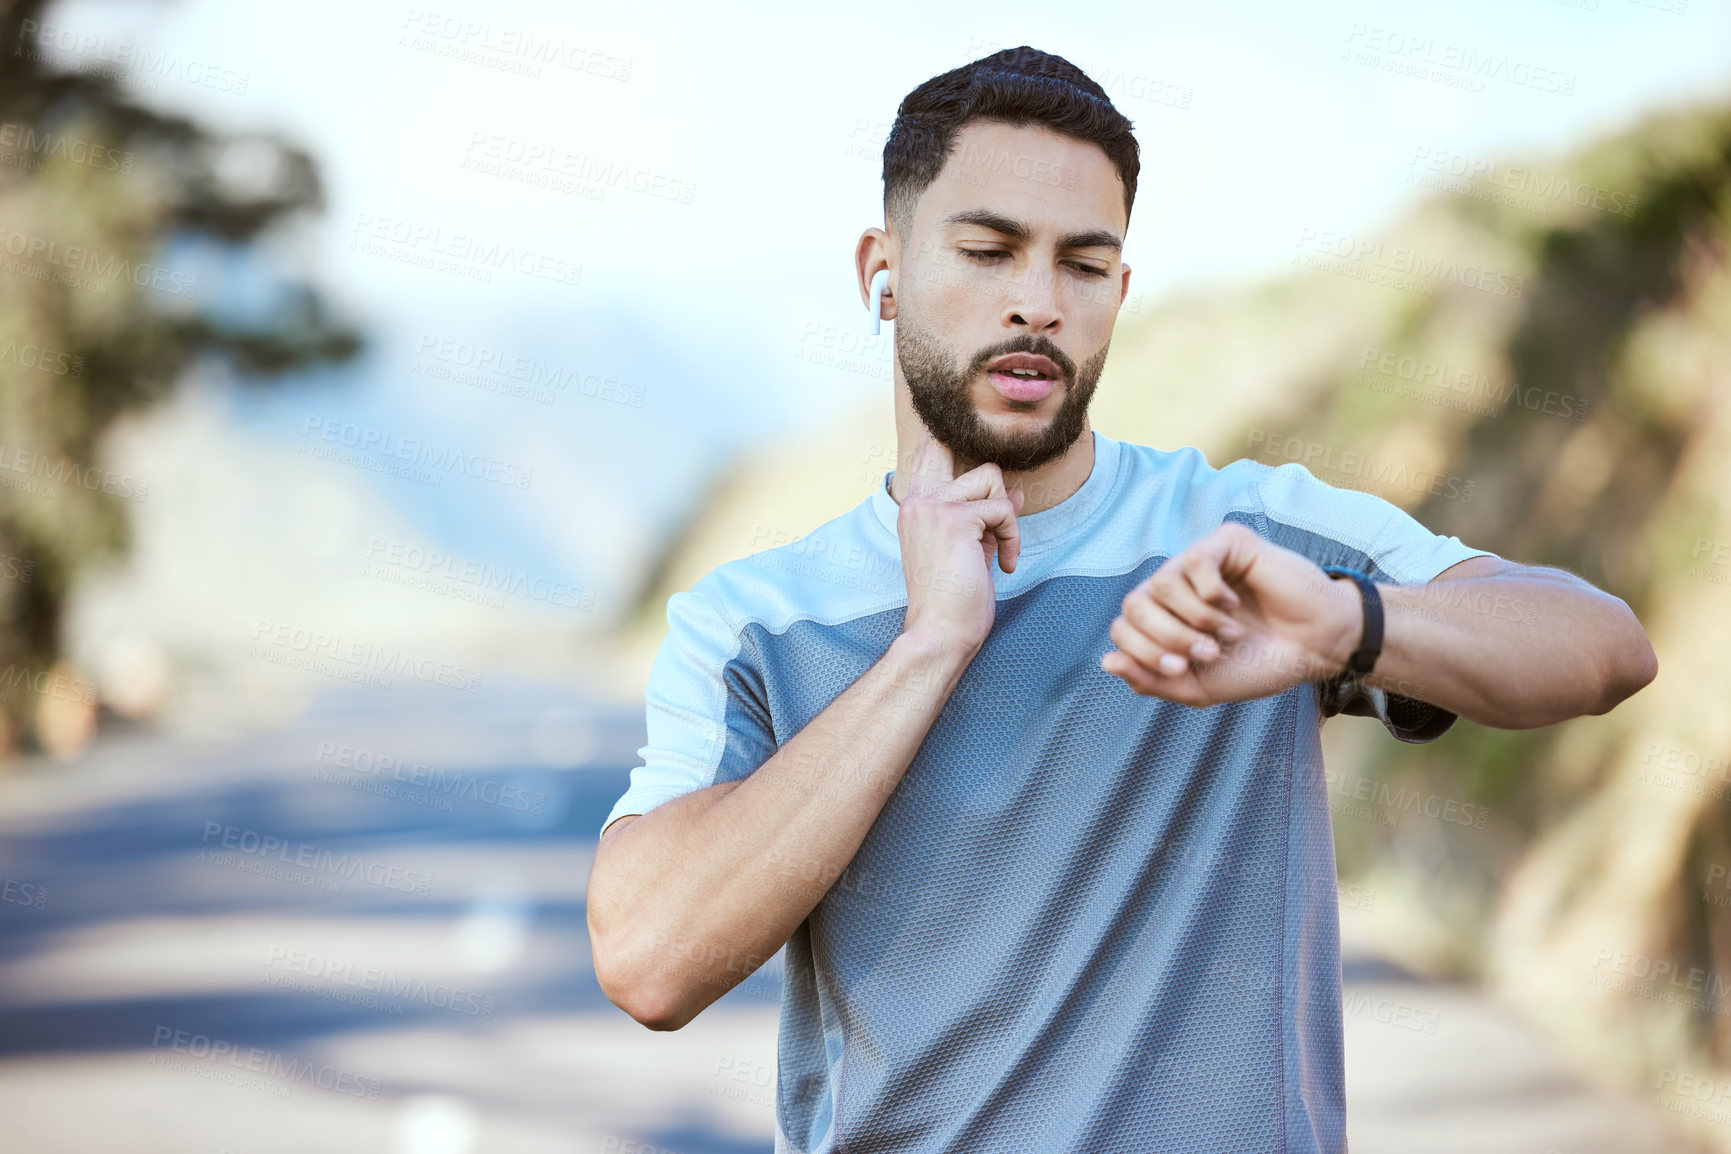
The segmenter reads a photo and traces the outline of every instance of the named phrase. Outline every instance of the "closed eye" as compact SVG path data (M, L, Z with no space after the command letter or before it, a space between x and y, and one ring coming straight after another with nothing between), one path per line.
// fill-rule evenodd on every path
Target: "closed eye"
M979 250L959 249L961 254L981 264L995 263L998 258L1011 255L1005 250ZM1097 268L1080 262L1072 261L1065 263L1085 274L1102 279L1109 275L1109 270Z

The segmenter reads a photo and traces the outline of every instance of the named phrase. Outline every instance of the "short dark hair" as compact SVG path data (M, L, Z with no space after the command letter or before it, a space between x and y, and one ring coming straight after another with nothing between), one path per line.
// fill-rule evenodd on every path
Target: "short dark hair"
M994 53L925 81L904 97L887 138L883 156L885 219L904 235L911 223L918 200L944 167L962 125L973 120L995 120L1016 125L1035 124L1099 146L1115 166L1123 182L1127 222L1133 202L1140 168L1138 143L1132 133L1132 122L1116 109L1104 90L1081 70L1063 58L1025 45Z

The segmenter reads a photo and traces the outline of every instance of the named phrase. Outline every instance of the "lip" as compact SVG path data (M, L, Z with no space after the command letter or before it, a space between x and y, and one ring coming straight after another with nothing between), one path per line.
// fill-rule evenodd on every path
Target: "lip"
M1055 378L1037 378L1023 379L1004 373L993 371L988 373L988 380L999 393L1008 400L1023 402L1034 402L1044 399L1055 387L1057 382Z
M1033 354L1013 353L996 359L987 366L988 380L999 394L1009 400L1020 402L1038 402L1052 392L1061 376L1060 370L1049 358ZM1022 378L1009 374L1009 369L1027 369L1043 374L1038 378Z
M1032 370L1050 379L1059 379L1062 375L1057 365L1048 358L1040 355L1024 353L1011 353L996 359L986 366L988 372L1007 372L1012 369Z

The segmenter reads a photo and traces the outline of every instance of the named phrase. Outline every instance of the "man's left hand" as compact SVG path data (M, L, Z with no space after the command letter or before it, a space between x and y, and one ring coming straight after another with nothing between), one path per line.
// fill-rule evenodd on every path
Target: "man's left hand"
M1333 580L1306 556L1270 543L1242 524L1230 521L1171 558L1126 596L1108 635L1118 649L1103 656L1102 668L1124 680L1135 692L1196 707L1267 696L1341 672L1360 638L1363 617L1359 591L1351 582Z

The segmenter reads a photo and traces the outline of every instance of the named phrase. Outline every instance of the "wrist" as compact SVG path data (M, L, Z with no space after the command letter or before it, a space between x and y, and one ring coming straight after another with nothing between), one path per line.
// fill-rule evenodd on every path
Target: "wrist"
M1326 678L1333 679L1347 673L1352 657L1364 638L1365 612L1363 596L1355 581L1330 577L1325 574L1323 578L1325 601L1320 617L1325 623L1318 661L1324 670Z
M959 678L980 647L951 634L917 625L897 636L891 643L890 654L897 663L927 675L933 675L952 682Z
M1330 581L1336 590L1330 599L1331 613L1329 632L1322 662L1329 678L1337 677L1346 672L1351 656L1357 647L1363 629L1361 598L1357 589L1348 582Z

